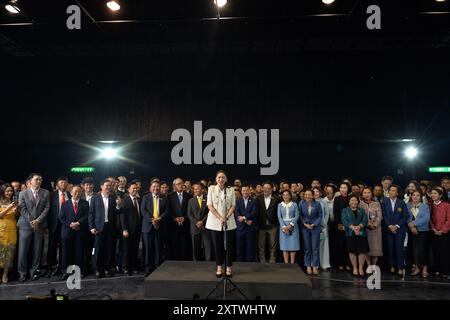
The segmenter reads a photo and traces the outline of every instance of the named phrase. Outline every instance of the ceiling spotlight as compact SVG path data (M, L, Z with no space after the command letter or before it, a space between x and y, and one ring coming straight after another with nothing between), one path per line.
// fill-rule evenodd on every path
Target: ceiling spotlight
M331 4L336 0L322 0L323 3L327 5Z
M445 2L447 0L434 0L437 2Z
M105 148L100 151L100 157L107 160L111 160L117 158L118 156L118 150L114 148Z
M9 12L13 14L17 14L21 12L20 8L17 3L17 0L11 0L5 5L5 9Z
M413 147L408 147L405 151L405 155L408 159L412 159L416 157L418 153L418 152L417 148Z
M108 8L112 11L116 11L120 10L120 5L118 1L111 0L113 1L108 1L106 5L107 5Z
M224 7L227 3L227 0L214 0L214 4L218 7L220 8Z

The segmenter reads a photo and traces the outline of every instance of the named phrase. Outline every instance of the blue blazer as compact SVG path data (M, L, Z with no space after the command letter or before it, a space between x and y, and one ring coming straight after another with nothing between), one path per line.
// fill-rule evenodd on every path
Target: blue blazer
M239 231L251 231L256 230L257 220L257 202L255 199L249 198L247 204L247 208L245 208L245 203L243 197L240 197L236 202L235 212L234 213L238 232ZM239 216L245 216L247 220L253 220L251 227L244 222L239 222L238 219Z
M94 196L91 200L91 205L89 209L89 228L90 230L95 228L98 232L102 232L104 227L105 215L105 209L101 193ZM109 224L111 224L115 227L117 224L117 217L120 211L120 210L116 208L116 202L114 197L110 195L109 197L108 210L108 218Z
M155 229L152 223L153 215L153 193L147 193L143 198L141 204L142 226L142 233L148 233ZM158 200L159 198L159 215L161 222L164 221L167 214L167 203L166 198L162 198L159 194ZM184 202L184 196L183 199Z
M70 224L73 222L79 222L81 228L78 232L83 231L81 230L87 228L89 212L89 204L86 200L80 199L78 202L78 211L76 215L73 208L73 204L72 200L66 201L62 206L58 217L61 224L61 239L68 239L73 237L76 231L75 231L70 228Z
M394 211L392 211L391 202L390 198L388 198L381 202L382 213L383 217L382 222L384 227L387 229L389 225L400 225L400 231L406 231L407 227L407 223L409 216L409 212L407 207L404 201L398 198L396 200L394 208Z
M355 236L354 231L350 229L350 225L357 225L361 224L365 227L362 230L361 228L360 236L366 237L366 232L365 228L366 228L368 223L368 217L364 209L363 209L359 207L357 208L359 217L359 221L358 222L350 207L347 207L343 209L341 219L343 226L344 224L345 232L346 236Z
M414 223L418 231L429 231L430 214L430 210L428 205L423 203L419 203L419 211L417 216L415 220L413 220L413 215L411 211L413 205L410 201L407 205L408 210L409 214L408 223L412 222L413 223Z
M313 199L312 204L312 208L310 216L308 213L308 205L306 201L303 201L299 206L300 216L300 220L302 224L302 228L304 223L308 224L312 224L316 227L320 226L322 219L323 214L322 209L321 203Z

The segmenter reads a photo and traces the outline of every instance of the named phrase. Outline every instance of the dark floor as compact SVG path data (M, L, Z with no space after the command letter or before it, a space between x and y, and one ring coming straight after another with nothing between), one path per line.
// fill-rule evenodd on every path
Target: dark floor
M383 272L381 283L381 290L369 290L366 286L366 280L361 278L355 278L349 273L332 271L326 272L322 271L318 277L310 277L313 287L313 299L374 299L378 300L387 299L450 299L450 281L432 277L426 280L408 276L404 280L398 277ZM22 300L29 296L47 296L52 288L58 293L68 295L71 300L85 299L90 300L119 299L140 300L144 299L143 275L129 276L121 276L117 275L111 278L97 279L90 276L82 280L82 290L71 290L67 289L65 281L60 281L56 278L52 279L42 278L34 282L28 281L23 284L15 281L5 285L0 285L0 300Z

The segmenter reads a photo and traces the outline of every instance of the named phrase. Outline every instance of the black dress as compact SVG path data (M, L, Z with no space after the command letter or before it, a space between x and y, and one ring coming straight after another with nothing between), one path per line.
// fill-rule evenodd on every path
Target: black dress
M342 266L348 266L349 264L348 256L346 253L346 238L344 230L338 230L338 225L343 223L341 219L342 214L342 210L348 206L349 202L349 196L344 197L342 196L335 197L333 207L334 221L330 223L329 232L330 253L331 263L333 267Z
M368 243L367 236L353 235L351 236L347 236L347 250L349 253L356 254L364 254L370 251ZM352 212L355 216L356 221L360 221L360 217L358 217L358 212L357 210L353 211L352 209Z

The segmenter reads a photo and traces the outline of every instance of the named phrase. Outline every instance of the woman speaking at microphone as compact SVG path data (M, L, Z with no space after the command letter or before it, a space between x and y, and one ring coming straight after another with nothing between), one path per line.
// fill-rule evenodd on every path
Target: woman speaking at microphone
M236 200L235 195L234 188L230 188L226 187L227 177L224 171L221 170L216 173L216 185L208 187L207 203L209 211L206 226L211 231L216 259L217 270L216 271L216 276L219 277L223 276L223 265L226 264L226 276L232 276L232 272L231 268L232 264L232 251L234 247L234 233L236 228L236 224L234 216L235 204ZM224 236L226 236L226 248L224 241Z

